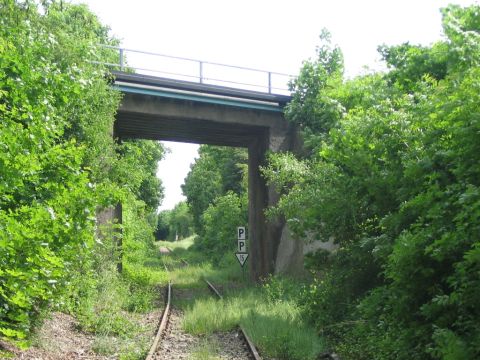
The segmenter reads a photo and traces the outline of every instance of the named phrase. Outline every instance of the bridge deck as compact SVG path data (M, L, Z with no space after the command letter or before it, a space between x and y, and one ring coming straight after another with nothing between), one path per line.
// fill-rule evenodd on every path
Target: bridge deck
M115 71L111 73L115 76L115 86L123 92L158 96L209 103L249 108L263 110L279 112L283 111L283 107L290 101L291 96L264 93L260 92L213 85L151 76L131 73L119 72Z

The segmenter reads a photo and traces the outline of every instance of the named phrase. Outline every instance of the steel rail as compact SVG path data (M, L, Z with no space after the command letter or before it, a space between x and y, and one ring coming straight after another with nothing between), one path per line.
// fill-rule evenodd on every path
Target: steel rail
M245 340L248 349L255 360L262 360L253 342L249 337L241 325L238 325L240 332ZM211 282L204 278L203 280L207 283L208 288L220 299L224 298ZM158 342L153 344L149 354L150 357L150 353L153 355L157 346L158 346ZM179 259L185 266L189 265L187 260L183 259ZM147 356L146 360L152 360ZM166 249L170 252L171 250L167 247ZM170 296L168 300L170 302Z
M242 334L246 341L248 347L255 360L260 360L262 359L259 354L255 346L251 340L248 336L245 331L241 325L239 325L239 328Z
M248 336L245 331L241 325L239 325L239 328L241 333L244 338L251 353L255 360L262 360L254 344ZM204 278L204 280L207 284L209 288L218 298L223 299L223 297L220 293L214 286L211 282ZM184 264L188 266L188 262L186 260L182 259L181 260Z
M223 297L219 292L213 285L212 283L211 283L206 279L203 280L207 283L207 285L209 288L218 298L223 299Z
M170 312L171 304L172 284L169 279L167 290L167 298L166 305L164 311L162 315L161 321L154 340L151 347L145 360L152 360L156 352L161 338L166 328ZM251 354L255 360L262 360L254 344L245 331L243 327L239 323L238 327L244 339ZM211 282L204 278L203 280L207 283L208 288L220 299L223 299L223 297L219 291L215 287ZM319 358L324 359L337 360L341 360L336 353L322 353ZM181 258L180 261L186 266L190 265L185 259ZM164 262L165 271L170 272ZM169 253L173 251L170 248L166 247Z
M163 312L159 327L158 327L156 335L148 353L145 360L152 360L155 353L158 347L161 338L166 328L168 320L170 313L171 304L172 284L169 279L167 290L167 299L164 311ZM168 272L168 269L164 263L165 270Z
M244 338L251 353L255 360L262 360L254 344L251 340L246 333L244 329L241 325L238 325L241 333ZM207 283L207 284L209 288L218 298L223 299L223 297L220 293L214 286L213 284L206 279L203 280Z

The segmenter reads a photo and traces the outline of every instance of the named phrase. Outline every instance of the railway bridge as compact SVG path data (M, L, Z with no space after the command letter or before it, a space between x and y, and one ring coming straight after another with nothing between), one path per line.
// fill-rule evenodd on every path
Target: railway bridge
M298 146L295 128L284 119L283 109L290 99L288 95L274 94L272 87L272 73L267 73L268 85L264 91L259 91L230 86L224 86L208 83L201 73L207 64L199 62L200 73L196 82L142 74L126 70L122 66L119 71L111 70L114 77L114 86L124 94L117 113L114 128L114 136L119 139L141 139L162 140L248 148L248 162L249 222L248 226L250 275L255 281L275 271L288 271L298 267L301 258L301 252L295 250L297 246L288 234L283 220L269 221L265 218L264 210L278 201L278 194L266 184L260 173L259 167L264 163L266 153L292 150ZM116 214L121 222L121 208ZM285 249L283 254L279 254L279 248ZM119 59L123 61L122 50Z

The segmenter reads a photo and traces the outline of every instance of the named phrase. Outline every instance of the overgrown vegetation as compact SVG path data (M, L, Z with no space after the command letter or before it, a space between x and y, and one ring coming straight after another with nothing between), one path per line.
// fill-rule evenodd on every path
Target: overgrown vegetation
M283 195L276 209L271 209L271 216L284 215L292 230L301 238L308 233L326 241L332 236L341 247L333 257L320 257L310 263L320 276L305 293L304 302L307 313L321 333L328 337L331 346L345 359L476 359L480 357L480 314L478 306L480 283L480 140L480 6L466 8L451 5L442 11L445 40L426 48L408 44L379 48L390 69L387 73L374 73L348 80L343 79L342 52L325 41L318 49L318 59L305 62L299 77L292 85L293 99L286 110L287 117L301 127L309 153L301 159L290 154L272 155L264 173Z
M301 284L297 280L272 277L259 286L252 286L233 256L226 257L219 262L214 262L202 252L194 249L190 240L175 242L171 253L163 256L163 261L170 267L170 276L175 288L186 289L190 292L195 291L195 296L187 300L173 299L174 305L184 308L183 328L188 332L196 335L207 336L215 332L225 332L242 325L264 356L271 358L295 360L314 359L325 349L322 340L317 336L313 327L304 316L300 303ZM221 289L224 299L218 300L209 293L203 279L207 279ZM193 356L213 356L216 350L207 344ZM180 259L188 260L189 266L182 264ZM161 242L160 246L170 246L170 242Z
M272 154L263 173L281 194L279 205L269 210L270 217L283 216L298 238L334 239L340 246L335 254L316 253L306 260L314 280L305 286L288 279L270 278L260 287L245 288L246 280L234 258L234 228L247 223L246 150L205 146L182 186L188 201L156 216L163 189L155 176L157 163L164 151L160 144L150 141L115 142L111 134L120 95L109 86L108 71L90 60L113 62L116 54L98 44L118 44L87 8L55 1L46 2L2 0L0 10L0 336L24 346L46 312L60 310L76 315L83 330L96 334L96 352L128 358L142 358L148 342L135 315L154 309L159 285L167 280L163 265L178 264L180 257L187 257L192 266L173 269L171 276L179 287L199 288L203 276L219 284L236 286L220 301L205 297L186 303L185 329L198 335L231 328L241 323L265 355L281 359L314 359L327 346L346 359L474 359L480 358L480 140L480 6L450 6L442 11L445 40L427 47L407 44L379 49L390 70L345 80L341 50L329 44L326 32L316 60L305 61L298 79L292 83L293 99L285 111L288 119L301 127L306 149L304 155ZM120 225L102 227L94 221L101 211L117 205L123 203L122 253L113 234ZM171 255L160 259L152 241L155 228L158 238L171 240L191 236L193 227L198 236L190 249L192 237L176 243L160 243L174 249ZM123 275L117 274L116 265L122 255ZM210 356L208 348L198 350L198 357Z
M157 226L155 236L159 240L181 240L192 235L194 230L193 222L193 218L189 210L188 204L185 202L180 202L171 210L164 210L159 213L158 216Z
M198 300L191 306L187 308L184 319L183 326L186 331L197 335L210 334L215 331L230 331L240 324L243 326L248 335L265 356L271 358L290 360L316 359L319 353L324 349L321 341L313 329L303 317L301 309L295 299L284 299L285 293L273 298L269 298L266 289L262 287L240 291L230 292L221 300L217 300L211 297ZM274 279L270 283L266 283L267 288L274 286L279 280Z
M122 313L125 309L146 311L153 303L135 303L137 288L150 288L157 282L156 273L142 267L156 224L155 211L162 197L161 185L155 175L157 163L163 154L162 145L151 141L127 141L117 145L112 137L114 117L121 95L110 87L106 69L90 60L112 62L116 55L98 44L116 45L117 41L108 36L108 31L86 7L54 1L43 2L4 0L0 5L0 336L16 340L27 339L43 313L58 309L76 314L84 328L106 336L110 334L124 335L134 326ZM123 202L126 221L123 239L125 246L124 275L119 277L115 267L119 254L114 238L95 223L96 213Z
M245 285L248 276L240 271L237 260L231 254L227 254L219 260L214 261L202 251L198 251L195 246L196 240L194 236L191 237L175 242L159 241L158 246L168 247L171 251L171 255L166 257L162 257L162 261L169 269L169 277L177 287L193 288L198 287L205 287L203 280L205 278L217 284L227 284L232 283ZM182 259L188 262L189 266L184 266Z
M246 184L247 154L246 149L202 145L199 150L199 156L191 166L191 169L182 186L183 193L187 197L187 201L194 219L195 230L197 234L202 235L205 230L203 220L203 216L208 207L214 203L215 199L226 194L230 191L240 196L245 193L247 188Z
M248 222L247 166L247 149L202 145L199 150L199 156L192 165L183 185L182 190L188 201L178 203L174 209L161 211L158 216L156 235L157 240L181 240L195 233L195 248L212 260L217 263L222 259L232 254L235 249L235 230L237 226L245 226Z

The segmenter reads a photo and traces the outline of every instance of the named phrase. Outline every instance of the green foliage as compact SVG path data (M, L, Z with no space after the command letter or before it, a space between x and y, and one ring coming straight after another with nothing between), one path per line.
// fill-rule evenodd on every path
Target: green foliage
M403 91L410 92L418 90L417 86L424 76L428 76L436 80L441 80L445 78L447 74L447 65L448 47L446 43L439 43L435 44L431 47L415 46L407 43L397 46L390 47L384 46L379 47L379 51L382 55L383 59L391 69L387 76L392 85L400 87Z
M190 212L189 205L185 202L180 202L171 210L167 210L161 211L158 215L158 219L156 233L156 238L159 240L163 239L164 240L177 241L188 237L193 234L193 218Z
M155 177L156 164L163 154L163 148L158 143L146 141L125 142L117 147L112 137L113 121L121 95L110 87L106 69L89 61L93 59L109 62L116 58L115 51L97 46L103 44L116 45L116 41L108 37L108 31L86 7L50 1L41 6L32 1L5 0L0 3L0 258L0 337L21 338L27 337L42 311L56 306L80 314L88 307L109 302L101 294L116 294L121 298L125 286L117 286L121 280L110 270L118 255L112 237L96 238L95 215L100 209L114 205L121 200L139 209L129 220L133 225L157 208L162 191ZM98 316L117 322L111 312L120 307L114 303L111 310L100 311ZM95 320L84 320L92 328L99 328ZM152 233L152 224L144 224L144 231ZM127 225L125 241L127 245L131 231ZM125 327L123 323L117 326L119 332ZM143 200L137 207L137 199ZM101 290L106 285L110 290Z
M187 198L187 202L193 217L196 233L203 234L202 218L203 214L216 198L225 194L229 191L231 191L239 195L246 192L246 179L247 153L245 149L202 145L199 150L199 156L193 165L182 186L182 191Z
M163 199L163 188L159 180L156 176L157 165L164 155L165 151L160 142L148 140L130 140L121 143L116 149L119 156L117 161L113 162L110 172L110 177L124 189L132 193L146 204L148 213L156 213L158 207Z
M325 90L330 89L341 83L341 79L343 72L343 55L338 47L332 47L330 44L330 35L327 30L323 30L320 38L322 42L321 46L317 47L317 60L308 60L303 63L302 70L296 80L289 85L292 92L292 101L287 105L285 114L287 118L301 126L306 135L305 146L308 148L314 147L316 142L321 141L322 135L330 129L341 116L341 109L338 102L328 96L324 96Z
M124 209L124 235L123 239L124 251L122 280L127 284L129 292L125 298L122 307L130 311L139 312L145 312L152 309L158 299L158 288L159 284L164 284L167 280L163 267L163 263L158 258L158 250L154 243L154 226L150 224L146 216L148 213L148 208L141 200L129 201Z
M115 244L106 240L96 242L91 266L85 266L85 270L69 284L69 289L60 300L61 310L75 315L81 329L94 335L93 350L99 354L117 354L118 358L133 359L144 358L150 344L153 328L147 329L143 321L146 312L152 311L159 301L159 285L167 283L167 275L158 256L158 249L154 246L153 227L148 221L146 216L146 205L131 194L132 198L125 201L123 208L124 221L123 234L123 272L119 275L115 263L116 257L111 254L115 252Z
M216 260L220 260L227 251L235 251L234 232L237 226L242 226L248 222L247 190L247 153L245 149L209 146L204 145L199 149L199 157L193 165L182 188L187 200L196 231L199 235L196 239L196 248Z
M304 317L299 303L300 295L298 280L270 276L261 286L248 287L249 283L232 252L219 261L201 252L196 251L190 239L174 242L160 242L157 246L169 246L173 250L161 257L170 270L169 275L175 286L189 294L188 298L174 300L176 306L184 309L183 328L189 333L205 336L208 340L208 335L220 331L229 331L241 324L264 357L279 359L316 359L319 353L324 350L324 343L315 333L314 329ZM220 300L213 298L207 289L204 279L207 279L220 289L224 297ZM188 260L189 265L182 264L181 259Z
M101 141L95 138L83 142L81 134L90 120L92 133L101 132L112 123L119 96L110 89L104 78L103 70L88 63L87 57L97 43L108 42L102 27L83 7L66 7L60 16L58 6L52 3L45 15L40 15L33 3L19 4L13 1L4 1L0 7L0 134L0 273L0 333L8 337L23 337L29 332L32 321L43 307L54 302L61 290L81 267L86 256L92 249L95 206L110 201L105 197L107 185L94 184L93 169L87 167L96 147ZM78 39L78 33L59 26L62 21L82 27L84 21L91 21L91 26L82 31L82 37Z
M297 302L300 298L300 294L299 289L303 285L296 279L292 279L285 277L274 276L270 275L267 279L265 279L262 285L262 289L265 295L269 302L273 303L278 302L290 301Z
M208 255L212 260L220 260L227 252L233 254L236 247L236 230L238 226L242 226L248 222L247 215L247 199L245 195L239 196L233 192L229 192L225 195L217 198L214 203L208 207L203 216L203 221L204 235L202 235L196 240L197 248Z
M158 240L164 240L168 239L169 235L169 222L170 210L163 210L158 213L157 218L157 226L155 232L155 239Z
M186 202L180 202L171 210L169 220L169 230L170 238L176 240L185 238L191 236L193 232L193 220L192 216L189 211L189 208Z
M290 120L300 125L311 153L307 159L300 160L289 154L272 156L263 174L283 193L278 206L269 213L284 215L297 236L313 235L322 240L333 238L341 247L333 257L319 259L321 263L311 265L319 277L304 294L305 309L319 330L328 336L332 345L346 359L474 359L480 357L480 314L476 305L479 298L480 168L479 163L480 95L480 7L474 6L464 9L458 6L450 6L442 11L446 40L428 47L404 45L380 49L391 70L387 73L369 75L342 81L340 71L331 71L332 59L339 59L334 48L320 53L318 61L306 63L293 87L296 92L287 111Z

